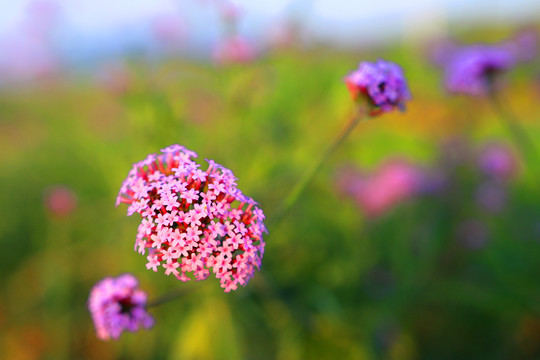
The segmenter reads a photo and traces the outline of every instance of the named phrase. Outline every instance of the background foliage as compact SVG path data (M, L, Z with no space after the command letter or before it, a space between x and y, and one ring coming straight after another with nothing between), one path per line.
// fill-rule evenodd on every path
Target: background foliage
M133 56L121 71L98 83L87 77L47 80L35 87L4 89L0 95L0 214L0 269L0 347L6 359L345 359L496 359L540 357L540 266L540 241L538 164L525 165L509 185L510 202L497 216L477 213L471 193L476 181L473 161L460 162L452 192L441 197L410 199L377 218L368 218L337 187L336 172L345 164L371 169L388 157L397 155L428 167L438 162L442 144L455 142L474 148L489 140L511 142L485 98L447 97L440 84L441 74L425 60L425 47L407 42L371 52L349 52L324 46L309 49L297 47L271 51L251 64L222 67L178 59L150 63ZM114 208L115 195L133 162L176 142L233 170L243 192L258 201L270 220L262 269L246 287L225 295L215 280L186 284L144 268L146 259L132 250L138 219L125 217L125 207ZM281 200L352 114L353 108L342 77L360 62L381 57L402 64L414 98L406 112L386 115L361 123L325 166L283 222L273 225L271 221ZM123 334L118 342L97 341L86 305L89 289L100 278L125 272L134 273L151 298L179 289L186 295L152 310L157 325L151 331ZM539 135L540 94L533 64L512 71L503 95L533 139ZM473 249L459 241L456 229L469 218L481 219L490 232L484 245ZM45 198L59 184L74 192L78 203L73 211L60 217L45 206ZM507 32L506 28L465 33L465 40L489 40Z

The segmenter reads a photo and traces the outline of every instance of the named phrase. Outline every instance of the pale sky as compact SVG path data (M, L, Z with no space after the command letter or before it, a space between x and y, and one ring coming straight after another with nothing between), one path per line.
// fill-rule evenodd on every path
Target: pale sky
M235 0L235 4L241 9L239 28L240 32L256 41L264 36L267 31L284 19L291 18L301 23L308 39L321 39L338 44L353 45L382 42L393 38L444 34L449 22L477 23L482 22L504 22L525 23L535 20L540 22L540 0L324 0ZM52 8L42 4L54 4L57 8L57 24L53 33L55 50L76 61L100 54L121 53L129 49L151 47L152 38L151 27L156 18L165 18L165 30L177 23L184 42L189 47L210 47L223 35L223 26L217 4L226 0L0 0L0 44L19 42L17 38L24 35L23 27L32 27L28 9L30 4L42 11ZM0 48L0 62L3 53Z

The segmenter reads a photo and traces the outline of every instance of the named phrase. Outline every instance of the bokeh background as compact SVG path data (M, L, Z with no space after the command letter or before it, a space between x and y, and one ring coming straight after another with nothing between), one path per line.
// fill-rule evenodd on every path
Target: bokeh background
M443 89L441 69L432 63L433 51L445 38L466 43L499 43L529 33L531 52L537 45L540 5L533 1L379 1L375 4L326 1L227 2L215 0L151 1L19 1L3 3L0 18L0 201L0 352L8 359L540 359L540 166L532 154L522 153L486 97L451 96ZM176 142L235 171L241 191L257 200L269 218L263 267L246 287L225 295L215 279L187 283L145 269L146 258L132 251L139 219L125 217L125 207L114 208L115 197L133 162ZM332 156L282 222L271 222L283 198L352 116L354 107L342 79L362 61L381 58L399 63L405 71L413 97L404 113L391 113L362 122ZM86 304L91 287L103 277L132 272L151 299L180 290L182 297L150 310L157 322L152 330L123 334L118 341L98 341ZM499 94L530 138L540 147L540 61L534 57L508 72Z

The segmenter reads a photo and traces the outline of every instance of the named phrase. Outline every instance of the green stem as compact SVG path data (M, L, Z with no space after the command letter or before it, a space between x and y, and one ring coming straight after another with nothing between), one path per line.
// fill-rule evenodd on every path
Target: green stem
M148 302L146 306L147 310L149 308L158 306L162 304L178 298L182 297L188 293L188 292L185 288L167 293L153 300Z
M320 169L324 163L336 149L341 144L360 121L364 118L363 113L359 108L348 123L341 131L315 164L310 168L298 182L286 197L279 208L276 222L287 214L292 207Z
M490 101L502 124L503 124L514 139L514 141L520 152L524 161L527 162L527 158L532 154L534 162L530 162L529 165L532 163L537 164L540 160L539 152L531 138L521 125L515 115L511 111L508 106L504 106L503 103L497 95L495 91L491 91L489 94Z
M274 224L278 223L281 218L283 218L298 199L307 186L328 158L345 139L354 128L364 117L361 108L359 107L354 115L346 126L341 131L322 155L318 162L313 165L304 175L284 200L278 211L278 215L274 220ZM166 294L151 301L147 304L146 308L154 307L178 298L183 296L188 292L184 289L180 289L180 290ZM268 283L264 283L267 292L272 290Z

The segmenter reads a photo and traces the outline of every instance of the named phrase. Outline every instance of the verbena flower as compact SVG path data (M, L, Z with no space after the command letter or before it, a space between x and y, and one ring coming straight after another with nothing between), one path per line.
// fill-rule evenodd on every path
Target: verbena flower
M244 195L236 186L236 179L232 172L211 160L207 160L209 166L205 171L193 160L198 154L179 145L173 145L162 150L162 154L150 154L146 159L135 164L123 183L117 199L117 206L120 202L129 203L128 214L138 213L143 217L138 229L135 246L142 255L148 251L146 268L156 271L163 266L166 275L172 274L180 280L185 282L190 280L192 275L196 280L206 279L212 271L226 293L237 288L239 284L245 286L253 276L255 270L260 268L265 245L262 236L266 231L263 212L251 198Z
M394 63L379 59L376 63L364 62L360 63L358 69L352 72L346 76L345 81L352 98L356 101L366 102L369 107L370 114L375 115L384 112L389 112L395 109L404 110L406 101L411 100L411 95L401 67Z
M257 55L256 49L254 47L246 38L238 35L234 35L224 39L219 43L217 45L214 50L213 55L214 62L221 65L240 64L250 63L256 59Z
M50 186L47 190L46 188L44 202L46 208L49 212L55 216L60 217L64 217L70 215L77 207L78 200L76 195L71 188L61 185Z
M507 146L501 143L489 143L482 147L478 156L478 166L484 173L498 180L506 180L517 174L518 169L518 161L516 156L512 150Z
M342 189L344 193L353 197L357 204L368 217L377 217L383 214L407 199L419 193L424 179L424 173L420 168L404 160L398 159L390 159L382 163L373 173L363 173L352 170L347 170L341 173L338 182L338 187Z
M504 46L474 45L456 49L454 52L449 54L445 65L445 85L448 91L455 93L461 93L471 95L481 95L486 94L495 88L500 81L501 75L512 68L516 62L516 56Z
M501 44L516 57L517 61L522 62L528 62L534 60L538 56L539 48L540 36L536 30L532 29L528 29L521 31L514 35L513 38Z
M132 274L124 274L115 278L109 277L105 278L99 282L92 288L88 302L88 306L95 326L98 338L103 340L118 339L122 332L126 330L133 332L143 328L147 329L153 326L154 321L151 315L148 314L145 308L147 299L146 293L138 288L138 281Z

